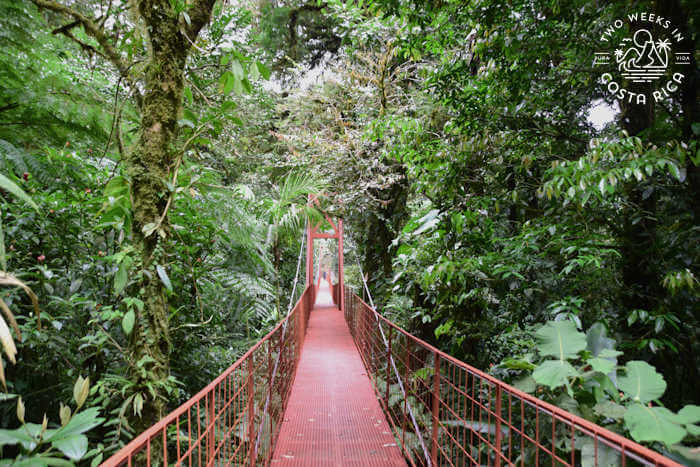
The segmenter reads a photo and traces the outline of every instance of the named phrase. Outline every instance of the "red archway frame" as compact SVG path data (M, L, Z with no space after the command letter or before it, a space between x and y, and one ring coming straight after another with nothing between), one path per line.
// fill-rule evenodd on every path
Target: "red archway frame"
M333 233L325 233L318 230L322 224L312 225L309 221L309 225L307 229L306 282L307 287L313 285L314 272L313 257L315 239L338 239L338 275L337 304L341 312L345 311L344 282L344 265L343 242L343 220L338 218L336 223L322 210L317 195L309 194L308 201L309 206L316 206L323 214L326 220L333 229Z

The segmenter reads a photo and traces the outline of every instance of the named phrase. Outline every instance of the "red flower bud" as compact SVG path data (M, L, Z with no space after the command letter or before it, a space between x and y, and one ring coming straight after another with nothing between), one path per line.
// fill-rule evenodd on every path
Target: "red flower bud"
M28 172L24 172L22 176L25 181L27 181L29 177L29 173Z
M46 259L45 255L42 254L37 257L37 261L42 262Z
M91 190L90 188L86 188L85 191L85 193L89 194L90 192L91 194Z

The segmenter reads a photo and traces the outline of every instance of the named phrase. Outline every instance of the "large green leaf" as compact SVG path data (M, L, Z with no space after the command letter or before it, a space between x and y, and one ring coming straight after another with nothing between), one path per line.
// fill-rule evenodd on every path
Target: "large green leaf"
M270 69L264 64L260 62L256 62L256 65L258 70L261 75L265 80L269 80L271 73Z
M53 441L51 446L61 451L64 455L73 460L79 460L84 456L87 451L88 445L88 440L86 436L81 434L76 434L71 436Z
M513 382L513 386L518 389L524 392L529 393L534 393L536 390L536 381L530 376L526 376Z
M173 288L171 282L165 269L162 265L157 265L156 267L157 273L161 280L164 285L168 291L172 292Z
M77 434L82 434L101 424L105 419L98 417L99 413L99 408L90 408L74 415L67 425L57 430L50 436L45 437L45 442L51 442L72 437Z
M700 406L696 405L686 405L679 411L678 416L678 422L686 424L692 424L700 422Z
M115 275L114 280L114 291L116 295L119 295L124 289L127 283L128 279L128 270L129 266L125 260L120 265Z
M616 419L617 420L622 419L626 412L626 408L623 406L612 401L607 400L597 403L593 408L594 412L599 415L608 418Z
M576 447L581 449L581 467L617 467L621 465L621 461L619 452L607 446L603 443L595 443L593 438L586 436L581 436L576 438Z
M562 360L575 357L578 353L586 348L586 336L577 330L574 322L567 320L553 321L547 323L537 331L536 336L539 342L538 351L545 356L552 356Z
M607 375L609 373L615 368L616 364L615 362L608 359L602 358L593 358L587 361L591 366L593 370Z
M31 451L36 445L36 440L28 434L24 427L19 428L14 430L0 429L0 446L9 445L13 445L21 443L24 448Z
M135 314L134 310L129 310L124 316L122 320L122 327L126 335L130 335L133 329L135 322Z
M37 467L40 465L45 465L49 467L75 467L75 463L65 459L54 457L49 456L45 456L39 457L34 456L29 460L25 467ZM44 464L36 463L40 461Z
M662 407L648 407L642 404L632 404L628 409L624 416L625 425L629 430L632 437L638 442L647 441L660 441L670 445L680 442L686 436L686 430L681 426L675 422L677 416L667 409Z
M621 390L635 401L645 403L660 398L666 390L666 383L661 374L657 373L655 368L643 361L631 361L626 364L626 375L619 378L618 386Z
M607 337L607 331L605 325L599 322L595 322L589 329L586 334L587 348L594 357L598 357L600 353L603 349L614 349L615 341Z
M38 211L39 209L35 202L31 198L28 194L23 191L18 185L11 180L4 176L5 175L0 174L0 188L11 193L28 204L33 208Z
M592 381L598 384L601 390L605 392L617 402L621 401L619 392L609 376L602 374L597 374L593 375Z
M532 375L535 381L539 384L545 385L552 389L568 383L568 378L578 375L578 373L570 363L564 360L548 360L541 363L534 371Z

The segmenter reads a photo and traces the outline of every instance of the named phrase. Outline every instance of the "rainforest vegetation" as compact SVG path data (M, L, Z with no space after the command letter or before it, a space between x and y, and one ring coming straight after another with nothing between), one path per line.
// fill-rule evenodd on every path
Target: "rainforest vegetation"
M687 464L700 463L700 109L697 41L700 7L689 0L0 0L0 341L0 447L4 465L96 465L207 384L286 314L304 225L315 212L306 206L309 193L320 193L324 210L345 220L347 281L359 291L361 267L380 311L422 339L492 375ZM594 66L594 55L617 19L624 19L619 38L633 33L628 14L638 12L664 18L680 33L672 48L689 62L670 66L664 79L683 73L662 99L639 102L612 93L600 75L618 68ZM630 83L626 89L650 95L654 83ZM569 348L559 355L547 344L557 335ZM664 24L648 23L660 35Z

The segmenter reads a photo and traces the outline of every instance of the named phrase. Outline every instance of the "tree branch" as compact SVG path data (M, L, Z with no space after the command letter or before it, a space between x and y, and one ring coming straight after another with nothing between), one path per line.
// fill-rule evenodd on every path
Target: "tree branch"
M0 112L1 112L14 109L15 108L19 107L19 104L15 103L11 103L4 106L0 106Z
M67 31L79 25L80 25L80 21L75 20L65 25L53 30L51 33L55 35L58 34L62 34Z
M210 21L212 11L216 0L195 0L188 12L190 19L190 25L185 29L188 37L195 41L201 29Z
M135 87L128 74L130 66L110 42L107 37L98 25L91 19L79 12L67 6L52 0L31 0L37 7L72 17L75 23L82 25L85 32L96 40L103 50L103 54L117 69L120 73L131 85ZM84 48L85 44L75 38L69 31L73 26L73 22L67 25L54 31L54 33L63 33L78 43ZM141 98L140 93L136 92L136 99L141 106Z

